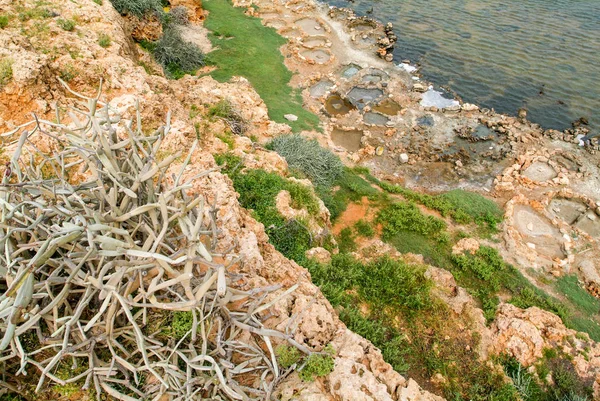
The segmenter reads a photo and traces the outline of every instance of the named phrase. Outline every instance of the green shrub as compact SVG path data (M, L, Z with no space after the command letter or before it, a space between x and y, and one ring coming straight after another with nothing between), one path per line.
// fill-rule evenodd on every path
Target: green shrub
M230 176L234 175L239 171L242 166L242 158L233 154L229 152L224 154L218 154L214 155L215 161L219 166L223 166L221 171L226 174Z
M405 202L398 202L390 205L380 211L376 220L383 225L383 238L389 240L401 231L411 231L426 236L437 237L446 227L445 222L433 216L423 214L414 204Z
M0 59L0 89L3 87L11 80L13 76L13 72L12 67L13 62L11 59L7 58L2 58L4 59Z
M9 23L9 19L7 15L0 15L0 29L3 29L7 27Z
M196 70L205 65L204 60L204 55L200 49L192 43L184 41L176 27L170 27L165 30L160 40L156 42L156 45L153 51L154 56L158 63L162 65L166 75L170 78L177 79L182 77L188 73L193 74Z
M355 237L350 227L346 227L340 231L340 233L337 238L338 247L340 252L345 253L349 253L354 251L358 248L355 242Z
M302 359L303 355L297 348L287 345L281 345L276 348L275 352L278 359L279 365L286 369L297 363Z
M111 0L112 5L119 13L124 14L128 13L140 17L144 16L147 13L157 13L162 15L163 11L161 0Z
M66 31L72 31L75 29L76 23L75 21L68 19L58 19L57 22L58 26L62 29Z
M299 372L299 377L304 381L312 382L316 378L325 376L332 372L334 368L334 360L331 354L321 354L313 353L306 359L306 363L303 368Z
M344 167L340 159L330 151L320 146L316 140L308 140L298 134L286 135L276 138L267 146L285 158L290 168L299 170L309 178L316 187L330 188L343 173Z
M101 47L106 48L110 46L111 44L111 40L110 36L104 33L100 33L98 37L98 43Z
M172 327L175 338L179 340L185 336L193 327L193 317L192 312L184 311L178 311L173 313Z
M103 4L103 0L93 0L94 2L95 3L100 6L104 5Z
M431 281L425 277L425 267L411 265L387 257L383 257L368 264L365 269L365 273L359 279L359 292L363 298L379 308L391 308L404 310L408 315L433 306L430 292L432 285Z
M355 223L355 229L358 235L363 236L361 237L371 238L375 235L375 231L373 227L373 223L371 223L361 219Z
M431 195L413 191L404 187L381 181L367 173L367 178L389 193L399 194L408 200L419 203L430 209L436 210L444 217L452 217L458 224L467 224L474 221L480 224L486 224L490 229L495 230L497 224L502 221L503 215L502 210L492 201L476 193L466 191L458 189L439 195Z

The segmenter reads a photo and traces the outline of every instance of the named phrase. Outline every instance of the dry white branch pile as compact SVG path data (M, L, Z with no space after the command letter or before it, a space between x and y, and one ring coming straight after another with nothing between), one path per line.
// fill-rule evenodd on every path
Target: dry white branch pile
M83 389L94 389L99 400L102 392L120 400L157 399L166 394L175 400L206 399L268 399L279 380L288 373L278 367L270 338L278 337L308 353L288 335L262 327L259 314L273 305L264 301L274 287L242 292L229 285L245 278L228 272L228 267L240 261L236 256L212 253L218 232L215 220L216 210L206 205L202 197L191 199L185 195L193 177L183 183L182 176L196 143L177 174L166 178L167 169L179 153L157 161L157 153L170 127L170 119L150 136L143 135L139 109L136 124L120 118L106 103L71 92L84 100L85 107L69 109L71 124L36 120L18 139L15 152L0 185L0 370L4 370L0 391L15 390L25 373L34 374L39 392L50 380L58 384L83 383ZM191 327L181 339L164 339L149 331L151 319L177 312L191 313ZM61 151L43 156L30 141L33 135L47 135ZM54 374L61 365L83 372L64 380ZM85 178L79 183L68 182L74 174ZM34 337L35 347L23 345L25 335L29 344Z

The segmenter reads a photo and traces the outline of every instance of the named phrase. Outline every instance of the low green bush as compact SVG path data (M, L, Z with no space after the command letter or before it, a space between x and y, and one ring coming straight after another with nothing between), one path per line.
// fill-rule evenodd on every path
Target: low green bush
M186 74L192 74L201 67L205 65L203 53L195 44L185 41L176 27L169 27L165 29L162 37L157 41L153 50L153 54L156 60L163 68L168 78L177 79L182 77Z
M398 202L389 205L380 211L377 217L377 222L383 224L383 239L388 240L392 238L400 232L405 231L411 231L425 236L438 237L446 227L446 222L433 216L423 214L413 203L403 202Z
M375 233L375 230L373 226L374 223L368 222L364 220L361 219L355 223L354 227L357 234L363 237L370 238L374 237Z
M178 311L173 313L171 326L175 337L178 341L182 338L192 329L193 325L193 317L192 312Z
M9 17L6 15L0 15L0 29L3 29L7 27L9 23Z
M337 238L337 241L340 252L347 253L355 251L357 247L355 240L355 236L351 228L347 227L342 229L340 233Z
M76 23L75 21L68 19L58 19L57 22L58 26L62 29L66 31L72 31L75 29Z
M301 368L298 372L300 378L304 381L310 382L315 380L315 378L325 376L332 372L334 368L334 363L333 356L334 352L333 348L329 345L324 349L324 353L313 353L306 357L305 358L298 349L287 345L281 345L275 350L280 366L286 369L296 364L299 365L303 364Z
M111 40L110 36L104 33L100 33L98 37L98 44L102 47L104 48L108 48L111 44Z

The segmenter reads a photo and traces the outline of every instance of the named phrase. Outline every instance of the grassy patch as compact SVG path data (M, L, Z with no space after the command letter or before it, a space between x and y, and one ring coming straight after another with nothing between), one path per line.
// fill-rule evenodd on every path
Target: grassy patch
M58 19L57 22L58 26L62 29L66 31L72 31L75 29L76 23L74 20L66 19Z
M322 187L316 187L319 196L331 213L331 221L335 220L346 208L350 202L360 202L363 197L366 197L373 202L385 199L385 194L375 189L353 169L345 167L341 175L333 184L332 188Z
M287 180L274 173L270 173L258 169L241 172L242 165L239 157L229 154L215 156L216 163L224 166L223 171L228 174L234 183L234 187L240 195L239 201L244 208L252 210L255 218L263 224L272 244L287 257L298 262L304 260L306 251L316 245L316 241L309 232L306 222L295 220L286 221L281 215L277 209L275 201L277 195L284 190L289 191L292 202L291 206L296 209L306 209L310 215L317 216L319 209L317 199L309 188L301 184Z
M98 44L102 47L104 48L108 48L111 44L111 40L110 36L104 33L100 33L98 37Z
M401 186L388 183L377 179L369 174L366 175L368 179L379 186L387 192L401 195L406 199L423 205L430 209L438 211L443 217L450 217L459 224L467 224L473 222L486 226L492 231L496 231L496 225L502 221L503 215L502 209L495 203L478 194L458 189L439 195L430 195L410 190Z
M370 238L374 237L375 233L375 231L373 227L373 223L371 223L361 219L355 223L354 228L357 234L358 235L366 238Z
M503 356L499 358L508 377L510 377L515 387L523 400L548 401L583 401L592 399L592 381L579 378L568 355L561 354L552 349L544 351L544 356L536 365L537 376L526 369L514 358L509 356ZM552 380L552 384L546 383L545 378L549 375Z
M389 240L401 232L408 231L437 239L446 228L446 222L433 216L423 214L413 203L403 202L398 202L389 205L380 211L377 218L377 222L383 224L383 240Z
M314 281L321 289L332 305L338 309L340 318L351 330L368 339L382 351L384 359L400 373L408 373L411 377L419 379L422 384L439 372L448 380L441 390L449 400L517 400L515 389L503 381L503 376L478 359L477 355L465 346L475 347L478 340L470 337L462 338L456 335L460 330L452 325L448 308L430 295L431 283L424 275L424 266L411 265L384 257L365 264L357 261L347 254L334 255L330 264L324 265L311 261L306 264Z
M9 17L6 15L0 15L0 29L3 29L7 27L9 23Z
M234 8L228 0L205 0L202 7L210 12L205 22L205 27L211 31L210 40L216 49L207 56L207 61L218 68L210 74L219 82L226 82L234 76L242 76L248 79L267 106L270 118L276 122L289 124L294 131L316 129L320 123L317 116L303 108L301 95L289 85L292 74L284 65L284 58L278 49L287 41L276 33L275 29L263 26L258 18L247 16L243 8ZM294 123L284 118L284 114L293 114L299 117Z
M13 74L12 66L13 62L12 59L6 58L2 58L4 59L0 59L0 89L6 85L12 78Z
M600 325L597 320L591 318L597 317L600 310L600 301L587 292L580 284L577 277L573 275L569 275L558 278L555 284L555 288L564 295L569 302L568 308L569 324L570 328L588 333L593 340L600 341Z

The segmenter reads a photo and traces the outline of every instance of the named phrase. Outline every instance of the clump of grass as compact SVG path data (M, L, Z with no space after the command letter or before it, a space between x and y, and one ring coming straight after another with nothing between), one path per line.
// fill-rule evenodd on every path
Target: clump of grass
M204 24L212 33L209 37L215 49L207 57L208 63L218 68L209 74L219 81L225 82L236 76L242 76L248 79L267 106L270 120L290 125L294 132L319 128L319 117L303 108L301 94L289 85L292 75L284 64L284 58L278 49L288 41L276 33L275 29L263 26L260 19L246 15L244 9L233 7L229 0L205 0L202 4L209 14ZM299 117L294 123L284 118L284 114L293 114Z
M371 223L361 219L355 223L354 227L357 234L363 237L370 238L371 238L375 235L375 231L373 227L373 223Z
M148 13L155 13L162 14L163 12L161 0L111 0L112 5L119 13L124 14L128 13L134 15L138 17L142 17Z
M315 378L325 376L332 372L334 368L334 361L333 359L334 351L330 344L325 348L323 353L313 353L305 357L298 349L287 345L281 345L275 350L278 360L279 365L286 369L295 365L301 367L298 373L300 378L304 381L311 382L315 380Z
M347 227L342 229L340 233L337 238L337 241L340 252L346 253L356 251L357 247L355 240L355 236L353 233L351 228Z
M0 29L3 29L7 27L9 23L9 17L6 15L0 15Z
M108 48L111 44L111 39L109 35L104 33L100 33L98 37L98 43L101 47L106 48Z
M12 78L13 76L13 71L12 67L13 63L12 59L8 58L2 58L4 59L0 59L0 89L4 87Z
M74 79L77 75L78 74L76 69L75 68L72 64L66 64L60 71L60 76L63 81L68 82L69 82Z
M66 31L72 31L75 29L76 23L74 20L68 19L58 19L57 22L58 26L62 29Z
M241 114L228 99L223 99L209 108L208 112L208 116L212 118L219 118L226 122L231 130L231 132L237 135L243 135L247 128L247 124Z
M235 140L232 136L231 132L227 131L226 132L219 134L216 135L216 137L226 144L230 150L234 149L235 144Z
M316 140L308 140L300 135L296 134L286 135L275 138L269 145L269 147L285 158L289 167L300 171L308 177L313 182L316 187L330 188L341 176L344 170L343 164L339 158L329 150L320 146Z
M433 216L423 214L413 203L403 202L398 202L390 205L380 211L377 217L377 222L383 224L383 236L384 240L389 240L402 231L411 231L426 236L437 237L445 230L446 226L445 222Z
M200 49L192 43L184 41L180 33L176 27L169 27L164 32L162 37L157 41L153 50L153 54L156 60L163 68L168 78L177 79L182 77L186 74L193 74L196 70L205 65L204 59L204 55Z
M95 3L100 6L104 5L103 4L103 0L93 0L94 2Z

